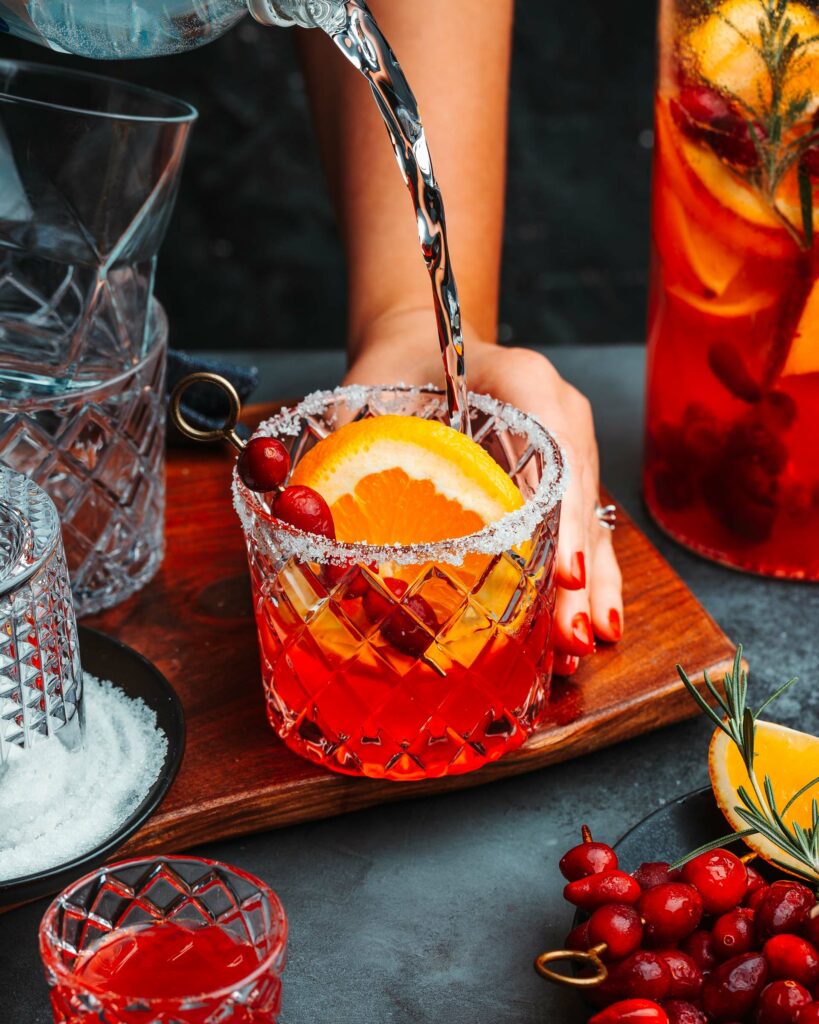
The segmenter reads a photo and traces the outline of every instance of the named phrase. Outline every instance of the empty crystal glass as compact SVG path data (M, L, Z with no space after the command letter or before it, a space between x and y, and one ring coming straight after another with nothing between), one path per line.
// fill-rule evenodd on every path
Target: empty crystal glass
M470 772L520 746L539 723L548 702L553 658L551 628L555 597L555 560L561 497L566 476L558 444L532 417L485 396L469 396L473 437L516 482L525 500L523 507L476 533L426 544L382 546L333 542L289 527L271 516L264 496L250 491L234 476L234 496L246 537L269 720L284 741L299 754L339 772L402 781ZM445 397L433 389L350 387L316 394L260 426L259 433L280 438L295 465L318 441L352 420L395 413L449 422Z
M0 468L0 763L55 735L71 746L80 740L82 683L75 619L66 569L58 515L50 498L25 476Z
M53 496L64 522L67 554L79 615L114 604L144 584L158 567L162 553L164 374L167 323L152 296L157 253L173 207L189 131L196 114L188 104L102 77L0 60L0 463L31 475Z
M278 897L266 884L237 868L194 857L162 857L126 861L101 868L70 886L49 907L40 925L40 949L51 994L52 1008L56 1024L276 1024L281 1004L281 976L286 955L287 919Z

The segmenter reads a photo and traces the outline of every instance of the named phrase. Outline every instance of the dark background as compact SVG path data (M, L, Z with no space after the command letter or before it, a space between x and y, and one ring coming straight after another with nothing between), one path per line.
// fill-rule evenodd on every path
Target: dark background
M654 0L626 0L614 5L595 0L521 0L518 6L511 106L510 169L500 339L515 344L615 343L643 340L647 267L652 87L655 13ZM199 110L176 213L160 258L157 292L169 311L175 346L191 348L334 348L344 345L345 301L344 268L310 123L305 93L290 34L257 26L249 18L216 43L189 54L146 61L97 64L94 69L169 92L192 102ZM0 55L92 66L4 36L0 38Z

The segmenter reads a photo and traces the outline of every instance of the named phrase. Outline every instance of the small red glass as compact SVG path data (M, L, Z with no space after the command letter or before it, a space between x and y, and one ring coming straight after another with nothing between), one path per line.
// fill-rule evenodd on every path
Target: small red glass
M68 887L49 907L40 926L40 946L56 1024L277 1024L281 1001L281 975L285 959L288 920L276 893L252 875L217 862L191 857L162 857L124 861L98 869Z

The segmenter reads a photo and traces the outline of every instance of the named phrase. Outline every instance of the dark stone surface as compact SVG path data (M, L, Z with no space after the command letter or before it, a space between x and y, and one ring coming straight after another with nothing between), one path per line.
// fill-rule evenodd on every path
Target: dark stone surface
M613 839L657 807L707 782L708 725L697 719L568 763L463 793L423 799L208 847L198 851L251 870L275 886L284 901L291 924L290 960L285 977L285 1022L299 1024L328 1020L343 1024L471 1024L483 1020L507 1024L580 1024L588 1018L576 996L544 983L531 968L534 955L563 941L573 915L562 901L557 861L565 849L576 842L583 820L603 839ZM745 643L755 700L795 672L804 680L779 703L773 717L802 729L819 732L819 652L815 645L819 587L752 578L703 561L668 542L646 519L639 496L643 379L643 350L635 347L569 348L549 352L560 370L592 398L598 427L604 478L730 636ZM36 927L45 905L41 904L0 916L0 1021L4 1024L47 1024L50 1016L36 948ZM269 355L262 362L261 398L291 396L319 383L334 383L344 366L340 352L307 357ZM684 665L689 652L678 651Z
M512 95L509 193L501 334L504 341L559 344L640 341L643 336L647 255L654 0L625 0L615 8L590 0L519 3ZM303 84L288 33L262 30L248 19L225 37L195 53L157 60L92 65L99 70L176 94L194 103L200 111L174 221L162 254L157 289L170 314L173 342L181 347L253 349L343 346L345 290L343 264L310 126ZM88 67L93 66L0 35L0 57L20 57Z

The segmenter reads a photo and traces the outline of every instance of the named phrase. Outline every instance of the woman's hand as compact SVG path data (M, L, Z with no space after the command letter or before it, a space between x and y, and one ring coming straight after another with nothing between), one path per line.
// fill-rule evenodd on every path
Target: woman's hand
M612 531L602 527L595 512L599 497L598 453L590 404L584 396L561 377L546 358L528 349L507 349L469 338L465 349L469 389L490 394L536 416L561 442L570 468L570 481L562 506L557 565L558 590L555 617L556 672L566 676L576 671L580 658L594 652L595 638L612 643L620 639L623 628L622 579L612 544ZM436 339L430 336L430 311L408 310L388 314L370 327L347 377L347 383L390 383L425 384L442 378Z

